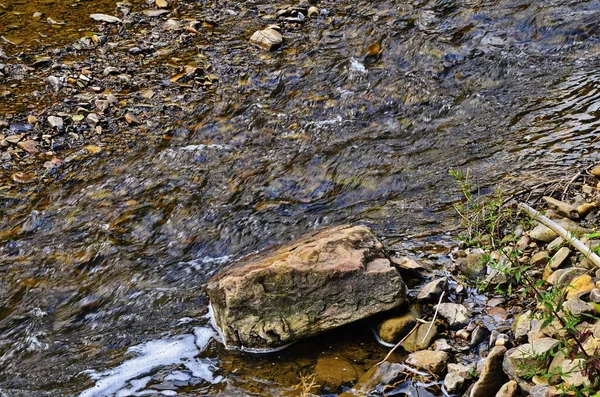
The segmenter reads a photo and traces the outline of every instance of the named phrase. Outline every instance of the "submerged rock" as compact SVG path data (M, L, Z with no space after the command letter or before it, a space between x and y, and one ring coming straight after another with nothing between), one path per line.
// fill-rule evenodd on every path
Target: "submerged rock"
M339 397L355 397L359 396L363 397L380 384L389 384L395 381L401 376L405 376L405 366L397 363L391 363L386 361L374 366L365 373L359 380L353 388L339 395Z
M403 315L384 320L377 328L378 335L381 340L387 343L396 343L409 332L415 325L417 320L413 313L408 312Z
M304 237L297 241L266 253L253 256L222 272L211 279L206 288L214 314L216 325L222 330L225 346L255 349L269 349L281 347L291 342L400 306L406 300L406 287L397 269L392 266L382 245L368 228L363 226L340 226L326 229Z
M317 361L315 369L315 380L320 386L324 386L332 390L336 390L342 385L348 383L356 382L359 377L359 374L354 366L346 360L341 358L328 356L319 358Z

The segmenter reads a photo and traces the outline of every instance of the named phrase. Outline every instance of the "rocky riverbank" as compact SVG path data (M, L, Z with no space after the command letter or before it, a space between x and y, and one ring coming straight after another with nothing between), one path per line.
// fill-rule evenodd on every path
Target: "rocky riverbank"
M547 185L544 189L527 192L549 221L550 227L530 219L528 214L513 212L514 202L487 202L482 207L474 201L491 199L470 197L468 205L472 211L467 222L473 222L484 211L497 214L480 225L471 224L470 236L451 252L452 260L443 268L432 268L412 258L392 259L410 287L408 302L397 308L368 319L380 343L395 348L384 358L365 370L352 355L322 356L291 395L319 395L324 392L337 393L345 397L402 393L411 394L410 390L427 390L435 395L482 397L493 395L500 397L525 396L593 395L599 387L600 333L600 286L598 266L600 260L595 253L600 247L596 232L600 199L600 184L593 175L579 175L568 183ZM253 258L215 278L219 288L208 286L220 312L238 309L235 300L255 308L252 312L244 311L245 319L253 319L251 324L260 324L282 308L272 307L279 304L288 312L313 301L327 302L318 295L303 295L302 288L314 291L321 288L329 295L339 298L335 315L351 319L349 314L368 314L364 307L353 312L354 304L341 297L342 291L355 289L361 282L341 275L340 267L353 273L360 267L361 258L388 255L365 244L369 232L362 228L329 229L257 259ZM345 280L340 292L337 285L304 285L309 279L300 276L302 267L327 269ZM285 326L296 314L274 315L283 325L274 328L301 339L303 334ZM236 321L225 316L219 322L235 335ZM360 254L343 251L357 244L367 250ZM235 285L243 286L245 299L236 298ZM260 336L265 326L251 328L249 335ZM354 258L359 267L347 265L343 258ZM298 278L284 278L289 271L298 273ZM327 262L306 262L307 258L320 258ZM369 300L369 290L364 290L361 301ZM325 331L308 325L313 332L304 336ZM264 285L264 290L254 290L250 285ZM353 232L362 237L348 239ZM386 310L372 306L372 311ZM238 337L248 332L244 327ZM299 314L312 312L300 309Z
M398 384L407 381L407 374L413 373L413 386L440 387L435 394L481 397L495 395L500 397L525 396L594 395L599 388L600 314L600 287L597 252L600 248L597 231L600 199L600 185L595 177L600 169L593 169L590 175L579 175L571 181L582 180L576 187L564 183L548 186L541 191L529 192L545 216L569 232L569 238L560 237L556 230L532 221L527 215L511 213L512 218L501 224L501 215L486 222L498 222L493 226L512 227L495 236L482 230L473 240L452 251L453 263L445 269L446 275L414 290L413 305L431 308L424 311L439 317L431 327L416 323L421 314L414 309L378 323L377 331L382 341L400 344L409 355L399 364L388 365L368 374L343 395L357 396L376 389L373 377L377 378L384 390L398 390ZM427 338L419 337L420 346L415 346L414 335L408 334L414 328L418 331L428 328ZM577 238L589 251L581 252L573 247ZM510 212L508 204L503 211Z

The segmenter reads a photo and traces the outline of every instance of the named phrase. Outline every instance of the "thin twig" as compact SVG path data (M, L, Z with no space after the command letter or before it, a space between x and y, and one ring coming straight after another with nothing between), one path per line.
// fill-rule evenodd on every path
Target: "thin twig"
M561 200L564 201L567 193L570 187L582 174L581 172L578 172L567 184L561 196Z
M431 330L434 324L438 314L439 310L439 305L441 304L443 296L444 296L445 292L446 291L442 291L442 292L439 299L437 307L432 320L431 321L428 329L422 340L422 344L425 341Z
M381 361L374 365L377 366L383 364L399 346L403 344L408 338L413 333L419 328L421 324L417 323L406 336L401 339L389 352L382 361Z

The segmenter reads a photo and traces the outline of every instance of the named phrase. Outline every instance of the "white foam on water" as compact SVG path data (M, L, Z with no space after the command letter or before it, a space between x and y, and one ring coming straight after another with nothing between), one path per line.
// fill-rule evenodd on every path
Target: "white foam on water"
M191 376L184 372L180 371L175 371L165 377L166 382L167 381L186 381L192 378L191 377Z
M191 371L193 376L199 377L211 383L218 383L223 377L215 378L213 374L214 365L209 360L198 360L194 358L206 348L211 339L216 336L215 330L207 327L194 327L194 335L188 334L172 338L151 341L129 348L128 352L137 354L137 356L124 362L118 367L101 372L91 370L85 371L91 378L97 380L95 386L81 393L79 397L101 397L112 396L119 397L144 395L152 393L160 393L156 390L148 390L138 391L144 387L152 377L138 378L151 372L160 367L179 364L183 364ZM171 391L161 391L163 395L173 395L177 394L164 394ZM181 373L181 371L174 371L173 373Z
M188 151L200 151L206 149L230 149L230 147L226 145L212 144L207 145L201 144L197 144L199 145L188 145L181 148L181 150Z
M341 124L343 121L342 117L338 115L337 118L318 121L313 121L305 123L305 127L312 126L319 128L320 127L331 125Z
M207 267L202 265L211 264L224 264L231 261L232 257L228 255L218 257L205 257L191 260L191 261L186 263L190 264L195 270L201 270Z
M361 62L354 58L350 58L350 70L351 74L353 72L363 74L369 73L368 72L366 68Z
M147 376L142 378L133 380L130 380L131 388L124 388L118 391L115 395L115 397L126 397L136 395L140 390L145 388L152 378L151 376Z
M215 384L221 382L224 378L221 376L214 377L213 373L214 367L213 363L206 359L193 359L182 362L191 371L193 376L203 379L210 383Z

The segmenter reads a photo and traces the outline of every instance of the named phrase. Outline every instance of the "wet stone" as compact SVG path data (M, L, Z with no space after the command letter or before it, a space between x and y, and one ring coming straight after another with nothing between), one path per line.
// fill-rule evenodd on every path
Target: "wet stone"
M331 390L336 390L344 384L355 382L360 377L355 368L351 363L344 359L337 357L323 357L318 359L315 369L315 380L319 385L324 386Z
M445 319L451 327L463 325L468 323L470 319L468 311L466 307L460 304L450 303L442 303L434 307L439 310L439 315Z
M406 288L400 275L387 258L383 246L369 229L363 226L344 225L325 229L305 235L296 241L259 255L252 256L219 273L209 281L206 288L214 313L215 322L221 329L225 345L233 347L260 348L274 348L375 314L401 306L406 301Z
M431 345L437 336L439 331L438 326L434 324L429 331L430 323L419 323L417 330L410 335L404 342L402 346L405 350L409 352L413 352L426 349Z
M54 116L50 116L47 118L48 122L52 128L56 128L57 130L62 131L64 128L64 123L62 118L60 117Z
M448 279L445 277L433 281L424 286L417 296L417 299L421 301L430 301L438 299L447 286Z
M484 326L480 325L478 325L472 333L471 336L470 341L470 345L472 346L476 346L478 345L485 340L485 339L490 333L488 329Z
M457 394L463 391L466 383L466 380L456 372L449 372L444 379L444 386L446 391L451 394Z
M267 29L257 31L251 36L250 41L252 43L267 50L271 50L277 47L283 42L283 38L279 32L274 29L270 28L265 28Z
M410 354L406 360L407 364L419 369L437 374L441 373L446 369L450 356L445 352L440 351L422 350Z
M381 340L387 343L396 343L409 332L416 325L416 317L411 313L407 313L401 316L391 318L384 321L378 326L377 331Z

